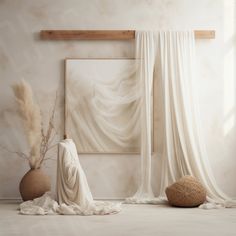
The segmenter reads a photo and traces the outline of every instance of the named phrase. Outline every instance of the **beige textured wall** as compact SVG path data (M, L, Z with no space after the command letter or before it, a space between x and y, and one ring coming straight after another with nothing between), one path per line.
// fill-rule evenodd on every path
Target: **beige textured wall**
M204 137L213 170L220 187L227 193L236 196L236 163L235 159L236 147L236 113L235 104L236 100L234 70L234 47L235 41L233 21L235 6L231 6L234 0L116 0L112 1L106 0L64 0L0 0L0 140L0 144L7 146L13 150L27 151L27 146L10 86L15 82L23 78L31 83L46 120L57 89L60 95L57 112L57 125L59 133L62 134L63 122L63 59L67 57L132 57L134 52L133 42L117 42L65 41L55 42L39 41L38 32L42 29L180 29L215 29L217 36L215 40L197 40L197 50L199 73L199 81L198 85L202 127ZM139 166L139 159L134 156L114 156L90 155L81 157L81 162L87 174L90 186L96 198L121 198L132 195L136 189ZM0 198L19 198L18 188L19 180L28 168L27 163L14 155L0 150ZM158 188L159 170L158 157L153 162L153 185L156 192ZM55 161L46 162L45 168L55 183Z

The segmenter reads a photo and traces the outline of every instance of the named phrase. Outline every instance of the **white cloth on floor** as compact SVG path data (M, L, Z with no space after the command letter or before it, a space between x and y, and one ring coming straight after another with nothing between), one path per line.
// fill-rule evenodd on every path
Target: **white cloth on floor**
M31 201L26 201L20 204L20 213L26 215L42 215L57 214L58 207L59 207L58 203L54 200L49 191L41 197L35 199Z
M94 201L89 187L87 181L85 174L80 164L76 148L74 142L70 139L66 139L59 143L58 165L57 170L57 193L58 203L49 193L45 193L42 197L37 198L32 201L28 201L24 202L20 205L20 214L41 215L52 214L75 215L101 215L118 213L121 209L121 203L117 203L98 201Z

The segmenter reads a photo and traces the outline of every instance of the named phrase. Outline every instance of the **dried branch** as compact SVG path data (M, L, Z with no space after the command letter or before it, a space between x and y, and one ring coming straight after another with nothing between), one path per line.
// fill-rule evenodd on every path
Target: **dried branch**
M56 92L56 96L54 104L51 115L49 121L47 131L45 136L44 131L43 134L41 145L41 149L40 147L41 153L39 154L41 154L39 162L39 165L41 165L45 159L45 157L47 153L51 148L51 143L54 139L55 135L52 136L53 132L54 130L55 132L54 124L54 120L56 107L57 101L57 94Z
M0 148L10 153L18 155L19 157L24 159L29 160L29 158L25 153L18 151L13 151L8 149L7 147L0 145Z

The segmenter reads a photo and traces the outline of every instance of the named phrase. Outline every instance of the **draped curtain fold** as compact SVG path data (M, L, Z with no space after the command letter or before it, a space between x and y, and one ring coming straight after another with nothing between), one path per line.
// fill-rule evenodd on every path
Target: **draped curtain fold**
M141 182L138 190L132 199L126 201L132 201L135 199L146 199L153 198L154 196L151 186L151 168L152 146L152 138L151 132L152 126L151 122L152 122L151 116L152 112L152 103L151 96L153 84L153 74L155 59L155 54L154 33L150 32L141 32L143 33L136 32L136 48L137 74L136 78L140 87L141 97L141 107L140 111L141 119L141 176Z
M192 84L194 80L195 72L195 40L193 31L176 32L174 31L164 31L154 32L140 31L136 33L136 55L140 68L137 76L140 81L142 88L142 95L141 118L142 127L141 156L141 182L137 193L126 201L130 203L158 203L163 202L166 187L185 175L191 175L196 177L207 188L208 201L213 203L218 203L224 206L231 206L236 203L227 197L218 187L212 174L204 144L200 135L198 122L194 87ZM164 134L162 159L160 196L154 199L151 187L151 141L152 137L150 124L151 120L150 104L154 67L157 69L156 73L161 81L162 89L162 105L164 125Z

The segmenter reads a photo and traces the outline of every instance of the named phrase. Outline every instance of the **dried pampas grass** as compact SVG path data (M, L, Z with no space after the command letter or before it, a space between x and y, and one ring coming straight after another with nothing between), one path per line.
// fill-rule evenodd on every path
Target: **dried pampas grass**
M12 86L13 91L17 102L19 106L19 112L22 118L28 143L30 148L29 159L29 164L32 169L34 169L39 168L37 161L40 155L41 132L41 122L42 124L41 118L40 109L38 105L34 102L33 97L33 93L31 88L29 84L24 81L21 81L21 82Z
M51 146L52 141L55 136L56 132L53 125L56 103L57 98L56 96L54 107L51 115L49 121L46 131L44 129L40 108L33 98L33 93L31 87L28 83L23 80L17 84L13 85L12 88L17 102L19 106L19 113L22 118L26 135L30 150L28 155L20 152L12 152L18 155L27 159L28 159L29 163L31 169L36 169L40 168L44 160L47 153L51 148L56 145Z

